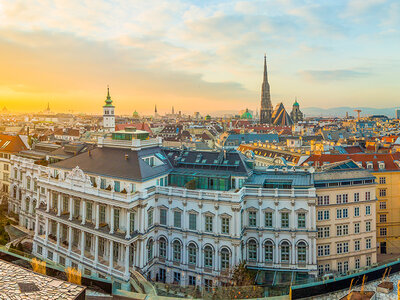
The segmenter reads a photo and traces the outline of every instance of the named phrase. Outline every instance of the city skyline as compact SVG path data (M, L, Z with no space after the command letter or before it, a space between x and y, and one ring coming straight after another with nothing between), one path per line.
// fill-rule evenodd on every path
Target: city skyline
M225 110L238 111L247 108L254 110L259 107L262 80L263 56L266 51L271 89L271 100L274 105L282 101L288 110L297 97L302 108L308 107L365 106L381 108L395 106L400 91L395 81L399 74L397 53L400 47L398 35L399 15L399 4L394 1L371 0L367 1L337 1L333 3L317 4L306 1L245 2L241 1L209 1L201 3L177 1L170 2L151 1L147 3L123 2L113 5L105 1L96 1L91 4L72 1L60 1L50 4L45 1L36 1L28 6L22 1L4 1L0 6L1 23L0 28L0 60L7 71L0 76L0 106L13 111L37 112L44 109L49 101L54 111L69 111L101 114L100 105L104 102L106 85L110 86L117 114L129 114L136 110L145 114L153 114L155 103L161 114L174 106L176 111L189 112L198 111L202 113Z

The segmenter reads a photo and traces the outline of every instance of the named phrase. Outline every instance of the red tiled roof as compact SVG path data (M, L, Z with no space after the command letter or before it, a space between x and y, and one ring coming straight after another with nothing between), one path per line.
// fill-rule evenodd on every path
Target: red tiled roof
M361 147L359 146L346 146L348 147L344 147L344 149L347 153L352 154L359 153L363 153L363 151Z
M16 153L25 150L27 150L27 148L19 136L14 136L2 134L0 134L0 152L5 152Z
M357 163L361 163L364 168L367 168L367 163L369 162L373 164L373 171L379 171L379 162L384 162L386 171L395 170L400 170L400 167L396 164L395 160L400 160L400 152L396 152L394 153L367 153L345 154L315 154L310 156L303 164L309 164L313 166L322 166L324 162L329 163L337 162L346 160L351 159Z

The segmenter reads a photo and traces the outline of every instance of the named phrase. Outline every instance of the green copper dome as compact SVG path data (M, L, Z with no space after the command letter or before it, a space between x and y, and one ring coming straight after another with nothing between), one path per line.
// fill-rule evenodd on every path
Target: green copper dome
M137 111L135 110L133 113L133 117L139 117L139 115Z
M246 107L246 111L242 114L240 118L243 119L251 119L253 118L252 115Z
M299 106L299 105L296 99L293 105L294 106Z

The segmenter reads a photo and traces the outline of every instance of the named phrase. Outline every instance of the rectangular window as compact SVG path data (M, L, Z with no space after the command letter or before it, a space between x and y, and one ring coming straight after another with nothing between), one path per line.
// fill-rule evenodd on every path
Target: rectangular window
M120 192L120 181L114 181L114 191L116 192Z
M371 239L369 238L367 239L366 240L366 249L371 249Z
M329 256L330 254L330 245L328 244L329 245L325 245L324 248L324 254L325 256Z
M90 202L86 202L86 220L90 222L91 222L93 218L92 213L92 208L93 204Z
M368 256L366 258L366 264L368 267L371 266L371 258L372 257Z
M343 244L341 243L337 243L336 247L337 245L337 254L342 254L343 252Z
M342 262L338 262L337 265L337 269L338 273L342 274L343 272Z
M256 227L257 225L257 212L253 211L249 211L248 213L249 221L249 227Z
M148 227L151 227L153 224L153 210L151 209L150 211L149 209L147 213L148 217Z
M160 224L163 225L167 225L167 210L165 209L160 209Z
M354 226L354 233L357 234L360 232L360 223L355 223Z
M380 216L379 215L380 223L386 223L387 221L387 215L386 214L382 214Z
M341 204L342 202L342 195L340 194L339 193L336 197L336 202L337 204Z
M306 214L304 213L299 213L298 216L298 228L306 228Z
M348 242L344 242L343 245L343 253L348 253L349 251Z
M355 260L355 269L359 269L360 267L360 259L358 258L356 259Z
M289 226L289 213L285 212L284 211L281 215L281 227L284 228L288 228Z
M324 220L329 220L329 210L325 210L324 213Z
M359 202L359 193L357 192L358 193L354 193L354 202Z
M181 228L181 215L182 215L180 211L174 211L174 227L177 228Z
M62 201L63 211L64 213L69 212L69 198L65 196L64 196Z
M132 212L130 214L130 234L133 234L135 230L135 214L136 213Z
M384 189L380 189L379 192L379 196L382 197L386 197L386 191L388 190Z
M371 193L369 192L365 192L365 200L367 201L371 200Z
M366 232L370 232L371 230L371 223L372 222L368 221L366 223Z
M354 207L354 216L356 217L360 216L360 208L358 207Z
M114 209L114 231L118 231L119 230L120 218L120 210L118 209Z
M348 210L349 209L345 208L343 210L343 218L347 218L348 216Z
M386 184L386 177L379 177L379 184Z
M106 207L104 205L100 205L99 208L99 223L101 224L105 224Z
M190 214L189 215L189 229L192 230L197 230L197 215L193 213L192 213Z
M370 215L371 213L371 208L368 204L368 206L366 206L366 215Z
M342 213L342 209L337 209L337 219L341 219L343 217Z
M336 232L337 236L342 236L342 225L338 225L336 226L337 228L337 234Z
M213 217L211 216L205 216L205 231L208 232L212 232L213 230Z
M380 228L380 236L387 236L387 228Z
M74 217L77 218L80 216L80 200L78 199L74 199Z
M360 251L360 242L361 241L357 240L355 242L355 249L354 247L355 251Z
M343 194L342 197L342 203L348 203L348 194Z
M349 234L348 225L346 224L347 225L343 225L343 235L348 235Z
M317 217L318 221L324 220L323 219L323 211L318 211L317 213Z
M266 212L265 215L265 227L272 227L273 225L273 216L272 212Z
M324 205L329 205L329 201L330 203L329 199L329 195L325 195L324 198Z
M102 178L101 177L100 186L101 189L106 189L107 187L106 183L106 179Z
M379 204L379 208L382 209L386 209L387 207L386 202L380 202Z
M221 219L221 230L222 234L229 234L229 220L230 222L229 218L225 217L224 217L222 218Z

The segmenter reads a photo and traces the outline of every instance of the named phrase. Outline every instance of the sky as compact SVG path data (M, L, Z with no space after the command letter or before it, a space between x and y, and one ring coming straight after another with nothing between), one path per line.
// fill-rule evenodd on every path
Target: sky
M49 101L54 112L82 112L101 115L108 84L117 114L132 114L135 110L142 114L152 114L156 104L159 113L169 112L172 106L183 113L252 110L259 108L263 66L263 57L266 52L273 106L282 101L289 111L296 97L302 107L366 106L379 108L399 106L400 96L400 0L265 0L259 1L217 0L125 0L0 0L0 106L16 112L36 112L45 109Z

